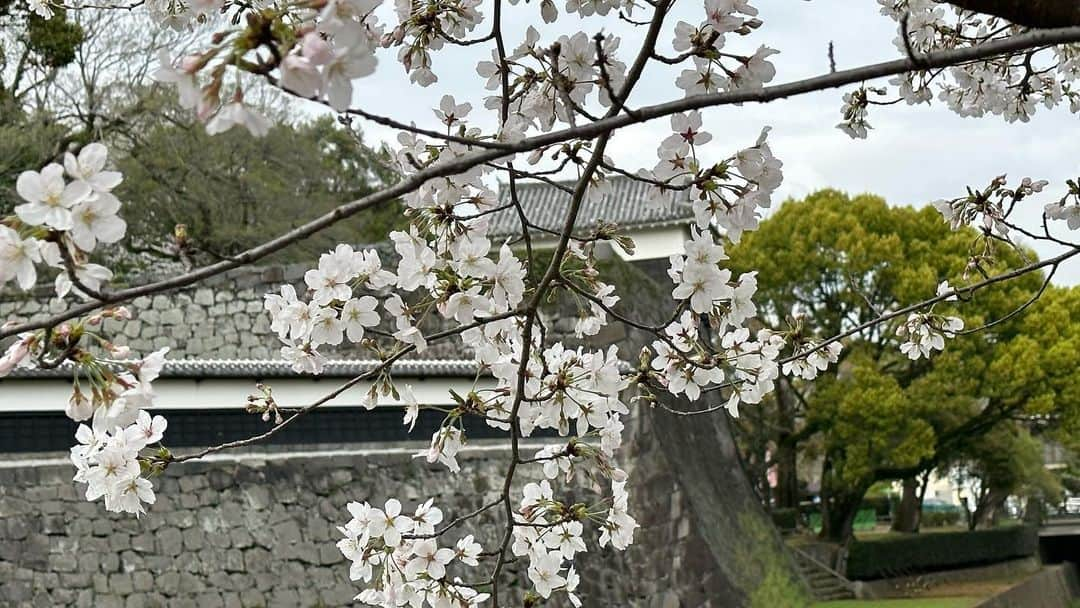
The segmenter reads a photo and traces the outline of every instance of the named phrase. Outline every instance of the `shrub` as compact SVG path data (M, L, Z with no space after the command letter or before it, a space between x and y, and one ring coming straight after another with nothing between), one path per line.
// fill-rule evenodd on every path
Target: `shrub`
M945 532L888 537L865 541L855 540L850 544L846 572L849 579L866 579L905 575L921 572L977 565L1033 555L1038 549L1037 529L1023 525L1004 528L966 532Z
M862 531L873 530L877 523L877 515L874 509L870 508L860 508L857 512L854 518L852 528L857 531Z
M921 522L924 527L943 527L957 524L961 518L961 513L958 511L929 511L923 513Z
M890 495L865 496L859 509L873 509L877 519L885 519L889 518L892 510L891 499Z

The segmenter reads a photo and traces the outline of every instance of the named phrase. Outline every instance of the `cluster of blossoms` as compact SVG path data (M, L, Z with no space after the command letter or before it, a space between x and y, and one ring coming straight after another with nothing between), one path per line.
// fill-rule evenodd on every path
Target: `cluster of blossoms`
M609 544L617 550L624 550L632 543L634 531L639 525L627 511L628 497L624 482L613 479L611 485L611 508L592 507L579 503L570 505L555 499L552 487L547 480L526 484L514 524L511 552L516 556L528 558L529 563L527 574L535 592L546 600L556 592L564 592L573 606L580 607L582 602L575 593L580 581L573 562L576 553L588 551L582 536L584 528L582 521L597 521L601 529L599 543L602 547Z
M24 290L32 289L38 279L37 265L42 263L59 270L55 280L56 293L61 298L73 291L82 297L88 297L75 283L95 291L112 277L112 272L103 266L88 262L88 256L98 245L118 242L125 234L126 224L118 215L121 203L111 192L123 179L120 173L106 169L107 149L101 143L91 143L82 148L78 154L66 153L63 165L51 163L39 171L23 171L16 180L16 192L24 202L14 207L15 215L0 218L0 287L12 279Z
M1067 101L1071 112L1080 113L1080 91L1073 86L1080 77L1080 50L1074 44L1057 46L956 65L944 70L916 70L896 76L889 81L899 98L911 105L931 102L934 98L933 85L938 89L937 98L958 115L978 117L988 114L1002 116L1007 122L1028 121L1040 105L1053 108ZM998 18L955 7L933 0L878 0L883 14L898 22L900 32L894 42L899 52L915 54L967 47L1005 38L1023 32L1024 28ZM869 125L866 121L868 105L888 103L886 89L863 87L844 96L843 121L837 126L855 138L866 138ZM877 95L882 99L874 100L870 95Z
M522 129L533 124L545 132L551 130L557 121L567 124L575 124L575 118L585 106L594 89L601 105L608 108L613 103L612 92L619 90L625 80L626 64L614 58L621 42L618 37L606 36L599 44L583 32L561 37L547 45L541 43L539 31L530 26L522 43L509 53L504 67L496 50L492 51L491 60L478 62L477 73L486 80L485 89L493 91L501 90L503 76L508 79L510 99L508 109L512 114L503 129ZM499 109L504 99L501 93L485 98L485 108ZM541 158L544 150L537 150L529 159L533 163Z
M981 233L977 240L982 242L982 248L975 248L964 274L985 273L984 267L995 260L995 246L1002 241L1018 248L1011 235L1015 232L1030 237L1035 236L1014 222L1012 215L1016 210L1022 208L1026 199L1044 191L1049 182L1025 177L1017 186L1009 187L1005 175L994 178L983 190L969 189L965 196L935 201L933 205L954 231L967 226L977 227ZM1072 231L1080 227L1080 188L1075 180L1066 180L1067 191L1061 198L1043 206L1043 220L1046 237L1050 239L1048 220L1064 221Z
M478 592L458 578L449 579L449 571L458 565L476 567L483 548L469 535L460 539L453 548L440 547L436 528L443 520L443 512L429 500L419 505L411 516L402 513L402 504L396 499L388 499L382 510L365 503L351 502L346 507L353 518L338 529L344 536L336 545L350 563L350 580L366 582L369 586L355 598L366 604L393 607L404 606L440 608L466 608L480 605L490 598L488 594Z
M56 367L68 361L74 362L74 389L65 412L73 420L81 422L93 419L90 425L80 424L75 436L78 444L71 449L71 459L77 468L76 481L87 483L86 498L93 501L103 497L107 510L140 514L155 500L151 482L144 476L156 472L149 458L140 458L140 452L161 439L167 421L146 411L156 397L151 385L161 371L167 348L130 363L131 349L111 342L99 332L105 319L128 320L132 314L124 307L107 308L77 323L64 323L49 331L22 333L0 357L0 378L20 367ZM125 234L126 224L118 215L121 203L111 191L122 181L122 174L107 169L108 152L104 144L90 143L76 154L66 153L62 164L52 163L37 171L23 171L16 180L16 192L24 202L15 206L14 215L0 218L0 287L12 279L26 291L38 282L38 263L56 269L55 292L61 299L72 293L87 299L112 277L112 271L88 260L99 244L117 243ZM106 358L97 357L82 345L91 342L105 352Z
M409 73L411 81L422 86L428 86L439 80L432 70L431 51L442 49L446 42L458 43L482 21L483 16L479 11L480 0L435 0L426 2L395 2L396 15L399 23L384 39L384 44L400 46L398 59Z
M699 159L698 147L712 140L711 134L702 130L702 118L698 111L672 115L671 120L672 134L663 140L657 151L658 162L652 171L639 171L639 176L652 184L651 197L656 205L670 204L675 192L687 191L699 230L707 230L711 226L718 226L724 229L726 237L736 243L743 232L756 229L760 219L760 210L771 207L772 195L782 182L782 163L773 154L767 142L768 128L763 130L755 144L718 163L708 164Z
M757 310L752 298L757 288L756 273L744 273L734 282L730 271L719 264L727 258L722 247L706 232L694 231L691 240L685 243L685 254L672 256L669 274L675 285L672 295L683 311L678 319L667 326L651 347L657 356L650 363L661 385L673 394L685 394L690 401L697 400L703 390L725 386L731 390L726 406L731 415L737 416L739 403L757 404L771 390L779 372L777 359L785 343L784 336L767 329L759 330L754 338L744 324L756 316ZM708 336L699 325L701 318L708 318L709 329L717 331L717 337Z
M759 88L772 80L775 75L775 68L767 58L779 52L764 46L759 47L750 57L720 51L725 45L725 35L732 33L747 35L762 25L762 20L755 18L759 11L746 0L707 0L704 4L706 19L696 26L686 22L676 24L673 48L682 55L677 59L692 58L693 67L682 71L674 84L688 96L734 90Z
M786 362L782 366L782 372L787 375L795 376L807 381L815 379L819 373L826 370L832 364L836 363L842 350L842 345L836 341L823 345L813 341L806 341L800 347L795 349L791 360Z
M394 283L396 277L381 268L381 260L374 250L356 251L348 245L340 244L332 251L321 256L318 267L307 271L304 278L310 292L310 300L305 302L299 299L293 285L283 285L278 294L266 294L265 307L271 317L271 329L276 332L284 344L281 349L282 358L291 363L296 372L321 373L326 359L317 349L322 345L340 345L345 339L358 344L364 339L365 329L379 325L380 318L376 310L379 301L369 294L354 298L354 289L361 288L379 290Z
M153 458L140 458L141 452L161 440L168 423L163 416L149 414L144 408L152 406L154 397L152 382L159 376L168 348L153 353L117 376L111 384L128 389L101 400L99 390L94 391L94 400L88 400L77 385L68 414L78 421L92 411L91 425L80 424L75 435L78 444L70 449L70 457L77 470L74 481L87 483L85 498L91 502L103 497L106 510L141 515L145 510L143 503L152 505L155 501L152 483L145 476L158 472ZM158 457L167 457L167 452L159 449Z
M910 359L929 358L934 351L944 350L944 338L954 338L964 327L964 321L957 317L934 314L934 305L928 311L912 313L896 328L896 335L904 340L900 347L901 352ZM937 297L945 296L944 301L956 301L957 297L951 294L955 291L948 281L942 281L937 288Z
M923 357L929 358L935 349L939 351L944 350L944 338L953 338L964 326L963 320L957 317L936 315L932 313L912 313L896 330L897 335L905 340L900 347L901 352L913 361Z
M322 101L337 111L345 111L351 104L354 81L373 73L377 63L375 49L389 41L373 11L382 3L378 0L334 0L327 2L305 4L319 9L288 6L245 13L245 27L225 30L215 35L213 45L207 50L172 59L166 50L160 51L156 80L177 86L181 106L195 111L200 120L206 121L208 134L218 134L240 125L256 136L264 135L271 126L267 118L245 103L242 85L238 82L230 95L225 92L227 67L236 67L271 81L294 95ZM245 9L220 0L198 0L189 6L169 2L169 6L182 11L169 14L176 19Z

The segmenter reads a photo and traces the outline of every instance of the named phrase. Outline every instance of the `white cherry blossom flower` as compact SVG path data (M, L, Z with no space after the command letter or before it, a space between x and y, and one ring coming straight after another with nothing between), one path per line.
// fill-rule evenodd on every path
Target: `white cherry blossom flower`
M40 252L39 241L33 238L22 238L17 231L4 225L0 224L0 287L14 278L21 289L28 290L33 287L36 282L37 274L35 264L41 261L42 257Z
M215 135L226 132L235 126L242 126L252 135L256 137L263 137L269 132L271 125L270 121L263 115L247 106L239 96L235 100L222 106L218 111L206 124L206 132L210 135Z
M347 337L350 342L359 343L363 338L365 328L377 326L379 322L379 315L375 310L379 302L373 296L363 296L359 298L351 298L344 303L340 314L340 318L344 326Z
M477 566L479 563L478 559L483 550L481 545L475 541L473 535L469 534L458 541L455 550L455 556L461 563L472 566Z
M72 225L69 233L73 242L82 250L86 252L92 252L98 243L116 243L123 237L126 230L126 222L117 215L120 207L120 201L110 193L99 191L72 208Z
M400 501L392 498L386 501L383 510L372 509L368 526L368 533L373 537L381 537L388 547L398 547L402 541L402 534L412 531L414 524L413 520L407 516L401 514L402 508Z
M64 155L64 166L67 173L73 180L81 180L89 184L93 191L106 194L122 182L122 174L116 171L105 171L108 155L108 149L102 143L94 142L83 147L77 156L69 152Z
M439 580L446 576L446 566L454 559L454 550L447 548L439 548L435 539L423 539L415 542L412 549L414 557L406 565L404 571L405 576L409 578L417 578L421 573L432 579Z
M551 552L532 557L527 573L536 593L545 599L549 598L554 590L566 584L566 579L558 573L562 570L563 560L560 552Z
M31 225L45 225L58 230L69 230L73 224L71 208L86 199L92 192L90 185L86 182L81 180L65 183L64 176L64 169L61 165L53 163L46 166L40 172L26 171L20 174L16 181L16 191L26 202L15 207L15 213L22 220Z

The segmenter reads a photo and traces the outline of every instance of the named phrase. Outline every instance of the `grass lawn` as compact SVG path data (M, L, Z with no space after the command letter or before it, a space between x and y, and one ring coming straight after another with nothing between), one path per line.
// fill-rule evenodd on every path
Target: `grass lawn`
M895 599L871 600L849 600L822 602L814 604L814 608L969 608L977 604L982 599L975 597L944 597L939 598Z

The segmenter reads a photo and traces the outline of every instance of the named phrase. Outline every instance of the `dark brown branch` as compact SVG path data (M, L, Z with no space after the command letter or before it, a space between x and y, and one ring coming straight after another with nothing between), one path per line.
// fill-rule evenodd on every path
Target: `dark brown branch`
M1074 0L949 0L949 3L963 9L1003 18L1016 24L1034 28L1055 28L1080 26L1080 4Z

